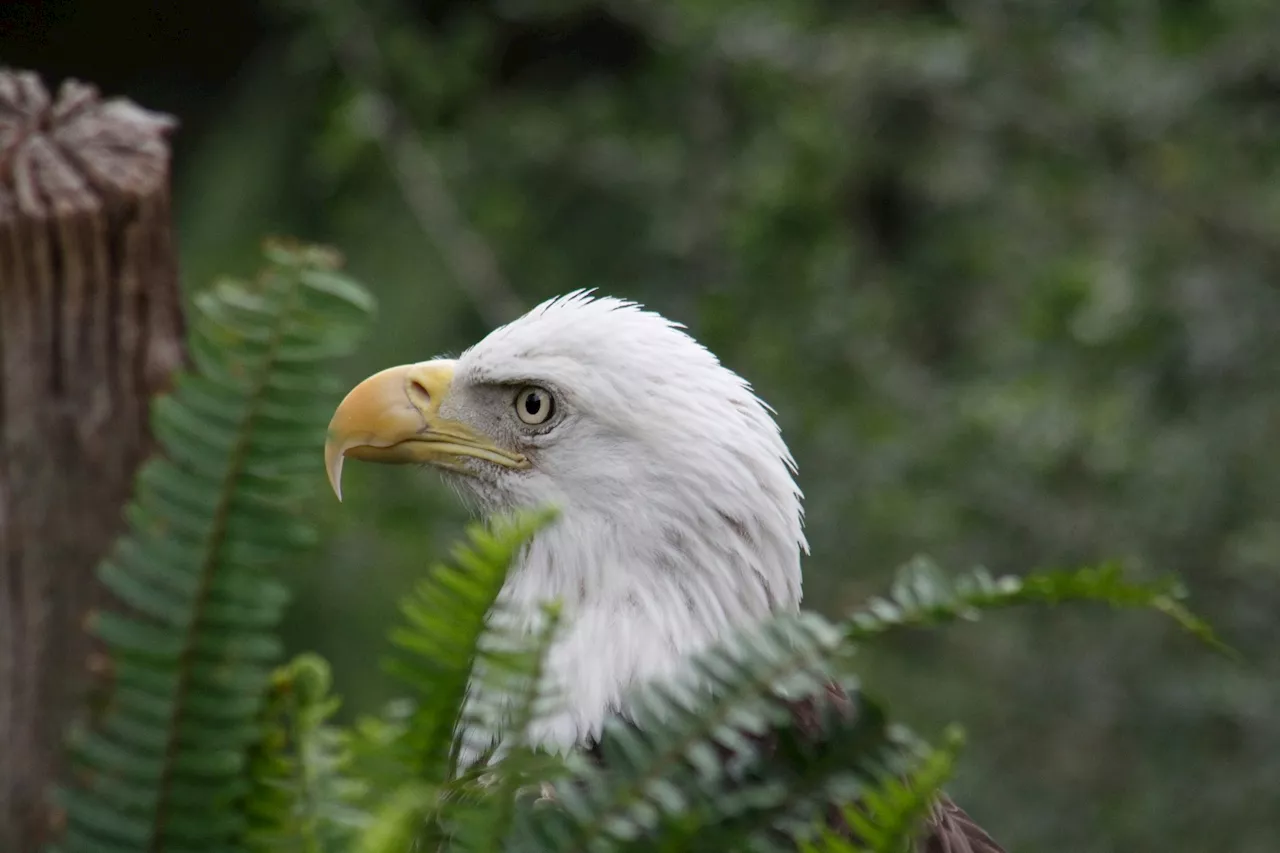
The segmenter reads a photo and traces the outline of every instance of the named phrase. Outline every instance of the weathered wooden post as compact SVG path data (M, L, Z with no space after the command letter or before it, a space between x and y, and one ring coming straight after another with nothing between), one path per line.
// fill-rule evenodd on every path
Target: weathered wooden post
M182 319L170 213L168 132L175 122L124 100L101 100L93 87L68 81L53 100L35 74L0 69L0 851L37 851L57 823L46 794L58 772L62 734L79 705L92 647L81 623L100 593L92 571L117 534L135 470L148 450L147 404L182 360Z

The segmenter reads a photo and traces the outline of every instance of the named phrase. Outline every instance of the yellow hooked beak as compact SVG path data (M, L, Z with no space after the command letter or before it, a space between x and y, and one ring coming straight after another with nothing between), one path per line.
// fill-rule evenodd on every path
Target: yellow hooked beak
M451 470L465 472L464 459L468 457L484 460L512 469L527 469L530 463L522 454L497 447L487 438L461 422L440 417L440 409L450 390L454 373L453 360L442 359L388 368L364 380L351 390L336 410L329 426L325 449L325 464L331 486L341 501L341 476L344 457L391 464L426 463Z

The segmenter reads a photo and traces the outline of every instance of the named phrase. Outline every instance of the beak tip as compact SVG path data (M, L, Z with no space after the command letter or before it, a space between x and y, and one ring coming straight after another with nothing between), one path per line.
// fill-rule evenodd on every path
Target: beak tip
M342 490L342 474L344 455L341 449L326 446L326 471L329 483L339 502L343 501Z

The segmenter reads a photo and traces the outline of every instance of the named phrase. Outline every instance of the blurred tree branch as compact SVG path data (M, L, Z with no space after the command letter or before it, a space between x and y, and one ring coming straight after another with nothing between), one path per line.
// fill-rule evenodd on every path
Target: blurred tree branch
M316 3L315 19L323 32L340 71L370 100L372 121L363 129L375 142L392 173L403 198L421 228L436 249L455 282L485 321L495 327L513 319L525 311L521 301L504 276L496 256L482 235L471 226L449 188L439 162L423 142L409 120L382 87L384 62L374 26L364 7L357 3L343 4L342 15L346 27L341 30L326 7L334 4Z

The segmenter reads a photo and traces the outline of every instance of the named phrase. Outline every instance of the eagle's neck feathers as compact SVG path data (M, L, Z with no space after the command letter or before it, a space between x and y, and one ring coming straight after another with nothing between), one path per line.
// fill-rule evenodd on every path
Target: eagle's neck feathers
M569 509L556 524L536 537L510 576L501 596L502 609L528 630L541 619L541 603L558 599L564 608L564 630L549 656L549 676L559 695L559 710L534 731L534 741L549 748L567 749L597 737L607 715L627 712L627 690L635 684L676 674L689 655L778 609L797 610L800 601L799 548L790 530L770 532L768 524L737 507L702 507L704 518L676 520L650 514L621 523L610 517Z

